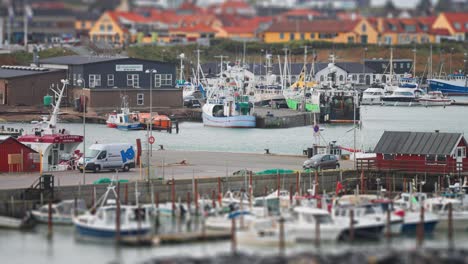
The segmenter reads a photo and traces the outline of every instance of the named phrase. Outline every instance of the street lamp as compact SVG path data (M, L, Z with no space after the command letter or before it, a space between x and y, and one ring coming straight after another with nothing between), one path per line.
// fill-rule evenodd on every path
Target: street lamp
M82 86L82 90L81 97L83 100L83 171L82 169L83 185L87 184L86 183L86 173L85 175L86 169L86 162L85 158L86 146L85 137L86 131L85 127L86 109L86 98L84 95L85 81L82 77L78 78L77 83L80 86Z
M149 74L150 78L150 95L149 93L150 99L150 109L149 126L149 130L147 142L148 155L147 159L148 165L148 182L150 179L151 170L150 167L150 155L152 158L152 144L149 143L149 138L153 137L152 136L153 119L152 106L152 91L154 74L156 74L158 70L154 69L148 69L144 71L146 72L144 73Z

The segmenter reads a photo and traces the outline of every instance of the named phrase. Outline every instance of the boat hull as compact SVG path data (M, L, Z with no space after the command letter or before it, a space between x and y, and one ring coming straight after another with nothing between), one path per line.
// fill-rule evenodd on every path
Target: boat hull
M93 227L81 224L75 222L76 231L77 235L83 238L88 237L88 238L105 239L115 239L117 233L116 233L115 229L101 228ZM151 228L142 228L138 229L124 229L120 230L120 238L130 238L134 237L135 238L147 236L151 233Z
M203 118L203 122L205 126L217 127L230 128L255 128L256 126L256 117L254 116L244 115L225 117L217 117L211 116L205 113L203 113L202 118Z
M378 98L376 97L371 97L367 98L363 97L361 103L361 105L380 105L382 104L382 100L379 96Z
M384 98L382 99L383 105L390 106L415 106L420 105L419 101L413 98Z
M358 226L354 227L354 239L363 240L376 240L380 239L383 233L384 227L384 225L368 225L364 226ZM350 238L350 229L345 229L340 235L339 240L349 240Z
M449 99L444 99L436 100L438 99L433 100L421 99L419 101L421 105L426 106L446 106L451 104L453 102Z
M117 129L122 130L128 131L129 130L141 130L145 129L145 127L144 125L140 123L135 123L137 124L119 124L117 125Z
M417 229L419 224L419 222L405 222L402 226L402 234L409 235L413 235L417 233ZM425 221L424 224L424 233L429 234L433 233L438 223L437 219L432 221Z
M117 124L113 123L107 123L107 127L112 128L117 128Z
M442 80L429 80L429 89L432 91L439 91L445 94L453 95L464 94L464 95L468 94L468 86L466 86L466 83L461 82L457 82L457 84L454 83L454 82Z
M52 222L53 224L70 225L73 223L72 218L71 216L52 216ZM44 214L33 210L32 213L33 218L38 222L47 224L48 222L48 214Z

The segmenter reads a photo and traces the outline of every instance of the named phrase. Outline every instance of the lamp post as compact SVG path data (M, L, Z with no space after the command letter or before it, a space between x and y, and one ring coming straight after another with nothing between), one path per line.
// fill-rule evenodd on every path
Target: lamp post
M152 158L152 144L149 143L149 138L152 137L153 116L152 109L152 90L154 74L157 73L157 69L147 69L144 73L149 74L150 78L150 95L149 93L150 99L150 108L149 127L149 131L147 140L148 158L147 156L148 168L148 182L150 179L151 172L150 165L150 155Z
M86 162L85 158L86 144L85 139L86 131L85 127L86 109L86 98L84 95L85 82L84 79L80 78L77 80L77 84L80 86L82 86L82 97L81 97L83 100L83 168L82 172L83 184L84 186L86 183Z

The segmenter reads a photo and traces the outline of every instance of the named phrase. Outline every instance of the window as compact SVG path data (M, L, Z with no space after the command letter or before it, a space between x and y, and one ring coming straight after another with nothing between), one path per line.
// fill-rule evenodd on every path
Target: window
M362 32L366 32L366 24L362 24L362 29L361 27Z
M315 33L311 33L310 36L311 39L314 39L315 37Z
M139 88L139 75L137 74L127 74L127 86L130 87Z
M304 40L305 38L305 34L303 33L300 34L301 40Z
M388 44L392 44L392 37L386 36L385 39L385 43Z
M395 158L393 154L384 154L383 157L384 160L394 160Z
M407 67L408 69L411 68L411 63L407 63Z
M92 88L96 87L97 86L101 86L101 75L99 74L95 74L93 75L89 75L89 87Z
M456 157L462 158L466 158L466 147L457 147L456 153Z
M468 31L468 22L466 23L465 24L465 29L467 29Z
M114 75L112 74L108 74L107 77L107 86L109 87L113 87L114 85Z
M157 74L155 75L154 86L156 87L167 86L171 86L172 84L172 74Z
M104 32L103 31L105 30L105 26L104 25L100 25L100 31Z
M144 94L140 93L138 93L137 96L137 105L144 105Z
M110 24L108 25L107 26L107 31L112 31L113 30L113 26Z
M456 22L454 24L455 29L460 30L461 28L461 27L460 23Z
M280 33L280 39L284 39L284 33Z
M339 81L343 82L342 81L344 80L344 76L342 75L339 76Z
M354 37L353 36L349 36L347 39L347 42L350 43L354 43Z
M294 40L294 33L290 33L290 40Z

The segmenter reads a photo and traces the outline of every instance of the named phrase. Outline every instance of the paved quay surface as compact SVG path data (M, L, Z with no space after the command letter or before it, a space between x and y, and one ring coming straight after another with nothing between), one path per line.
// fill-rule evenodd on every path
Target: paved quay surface
M153 152L151 159L153 177L159 177L180 179L196 177L216 177L230 175L239 170L251 170L255 172L276 168L298 170L302 169L302 163L306 160L306 156L277 155L273 154L267 155L263 154L193 151L158 150ZM15 173L9 174L0 174L0 189L27 188L39 177L39 173L25 173L21 174ZM103 171L99 173L86 172L85 177L85 183L90 184L97 179L117 177L121 179L135 180L147 178L146 169L135 168L128 172L118 172L118 176L115 172ZM77 171L60 171L51 172L56 178L56 184L62 186L83 184L83 174ZM352 161L340 161L341 169L351 169L353 165Z

